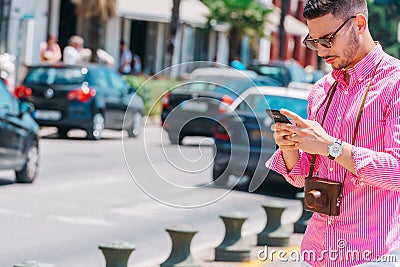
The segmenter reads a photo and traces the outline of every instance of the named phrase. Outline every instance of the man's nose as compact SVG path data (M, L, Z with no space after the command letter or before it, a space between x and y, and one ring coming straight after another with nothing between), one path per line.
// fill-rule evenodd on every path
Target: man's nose
M323 57L329 55L330 49L330 48L325 47L318 43L318 56Z

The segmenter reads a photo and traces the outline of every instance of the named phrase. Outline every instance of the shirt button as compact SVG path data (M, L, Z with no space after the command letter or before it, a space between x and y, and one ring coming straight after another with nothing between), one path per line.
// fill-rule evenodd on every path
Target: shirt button
M347 95L348 95L348 91L345 91L344 94Z
M332 172L334 169L332 167L328 170Z
M336 119L341 120L343 118L340 116Z
M330 218L327 223L329 224L327 225L331 225L332 224L332 220Z

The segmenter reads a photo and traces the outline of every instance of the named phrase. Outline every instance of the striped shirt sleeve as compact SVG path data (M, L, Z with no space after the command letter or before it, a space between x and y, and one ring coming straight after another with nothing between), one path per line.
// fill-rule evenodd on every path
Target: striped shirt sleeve
M370 149L359 147L353 147L352 152L357 179L356 183L364 184L363 183L382 188L396 191L400 191L400 106L400 81L398 79L391 79L392 83L386 86L386 93L381 101L389 101L386 103L386 121L384 139L384 151L375 151Z
M282 154L282 152L279 148L273 155L266 163L266 167L279 173L279 174L283 175L287 182L294 186L299 188L304 186L304 180L307 176L309 171L310 163L310 159L308 154L300 150L299 153L299 159L293 169L289 172L286 167Z

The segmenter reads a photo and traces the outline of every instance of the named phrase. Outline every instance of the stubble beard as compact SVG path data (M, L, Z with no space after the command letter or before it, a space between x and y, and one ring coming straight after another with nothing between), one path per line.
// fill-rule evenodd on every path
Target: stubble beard
M342 59L336 64L332 64L332 68L336 70L345 69L349 66L351 65L357 54L359 50L360 46L359 41L359 37L353 28L352 30L351 28L350 37L347 43L347 47L343 49L344 53Z

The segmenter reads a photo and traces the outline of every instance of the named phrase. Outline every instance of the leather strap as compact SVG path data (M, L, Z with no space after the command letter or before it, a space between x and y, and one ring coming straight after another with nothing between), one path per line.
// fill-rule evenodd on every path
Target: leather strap
M324 111L323 117L321 122L321 126L323 125L328 111L328 109L332 101L334 95L336 91L338 82L336 80L331 86L328 91L326 96L324 100L318 109L315 116L315 120L316 118L317 120L318 114L321 108L325 103L328 100L326 107ZM317 155L314 154L311 161L310 167L310 171L308 177L312 177L313 175L315 165L316 157Z

